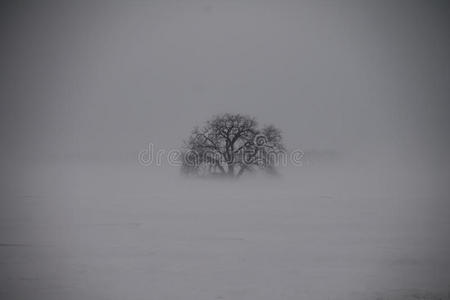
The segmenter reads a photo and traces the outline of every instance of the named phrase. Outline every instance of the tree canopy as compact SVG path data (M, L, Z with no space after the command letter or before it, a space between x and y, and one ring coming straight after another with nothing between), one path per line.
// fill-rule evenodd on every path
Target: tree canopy
M217 115L207 121L203 127L196 127L184 144L182 159L182 172L185 174L192 174L202 176L218 176L239 177L245 172L250 172L258 169L262 169L272 173L276 171L275 167L277 162L284 153L281 131L272 125L265 126L259 130L257 121L252 117L246 115L225 113L227 114Z

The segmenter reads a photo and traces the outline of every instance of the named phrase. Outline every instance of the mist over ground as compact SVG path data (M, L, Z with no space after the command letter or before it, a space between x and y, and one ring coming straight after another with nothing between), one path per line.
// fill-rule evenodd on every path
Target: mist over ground
M421 297L438 300L448 294L448 209L446 197L430 190L427 175L391 166L360 168L348 165L296 167L283 169L279 178L269 178L262 174L233 181L206 179L187 179L180 176L178 170L125 165L72 163L41 166L29 174L32 180L9 200L16 204L2 220L2 236L11 246L1 248L4 266L9 270L3 277L3 296L17 299L61 299L82 299L89 297L100 299L271 299L275 298L290 299L414 299Z
M129 1L28 2L4 4L2 11L1 135L2 191L0 218L0 299L318 299L447 299L450 291L448 116L449 75L449 5L444 1L276 1L191 1ZM167 162L167 152L180 148L194 126L201 125L213 115L227 112L254 115L260 124L273 124L282 130L288 153L299 150L304 153L300 164L281 166L277 178L260 173L237 180L223 180L184 178L177 166ZM143 164L137 156L151 145L165 153L162 164Z

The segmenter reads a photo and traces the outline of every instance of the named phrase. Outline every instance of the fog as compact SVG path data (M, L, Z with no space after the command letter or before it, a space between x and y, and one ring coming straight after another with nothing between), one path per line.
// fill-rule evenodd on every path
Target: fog
M77 1L47 1L4 4L2 8L1 136L2 194L0 227L1 299L397 299L445 297L450 293L448 155L449 39L449 5L444 1L221 1ZM273 124L282 130L287 152L302 151L301 163L290 161L279 169L280 176L273 178L260 173L233 181L183 178L176 163L166 153L181 147L194 126L200 126L212 116L226 112L252 115L262 124ZM162 163L144 164L137 156L151 146L162 154Z

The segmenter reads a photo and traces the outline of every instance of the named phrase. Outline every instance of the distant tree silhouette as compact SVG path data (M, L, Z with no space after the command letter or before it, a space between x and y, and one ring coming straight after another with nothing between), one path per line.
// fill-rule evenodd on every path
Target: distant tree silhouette
M184 145L181 171L185 174L191 174L201 176L216 176L239 177L245 172L250 172L256 169L263 169L270 173L276 173L276 163L284 152L281 131L272 125L258 129L258 125L255 119L249 116L238 114L228 114L216 115L201 128L196 127Z

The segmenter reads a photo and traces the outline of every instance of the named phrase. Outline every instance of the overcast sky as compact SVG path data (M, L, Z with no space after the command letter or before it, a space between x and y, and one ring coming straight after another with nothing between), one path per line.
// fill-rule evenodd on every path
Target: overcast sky
M446 144L449 85L449 40L448 29L449 5L444 1L265 1L257 0L221 1L163 1L31 1L5 5L2 14L2 133L4 154L39 158L58 156L133 156L150 142L161 148L179 147L194 125L200 124L215 113L237 112L254 115L262 124L273 123L284 131L287 147L301 147L305 149L331 149L339 151L373 148L411 148L440 149Z

